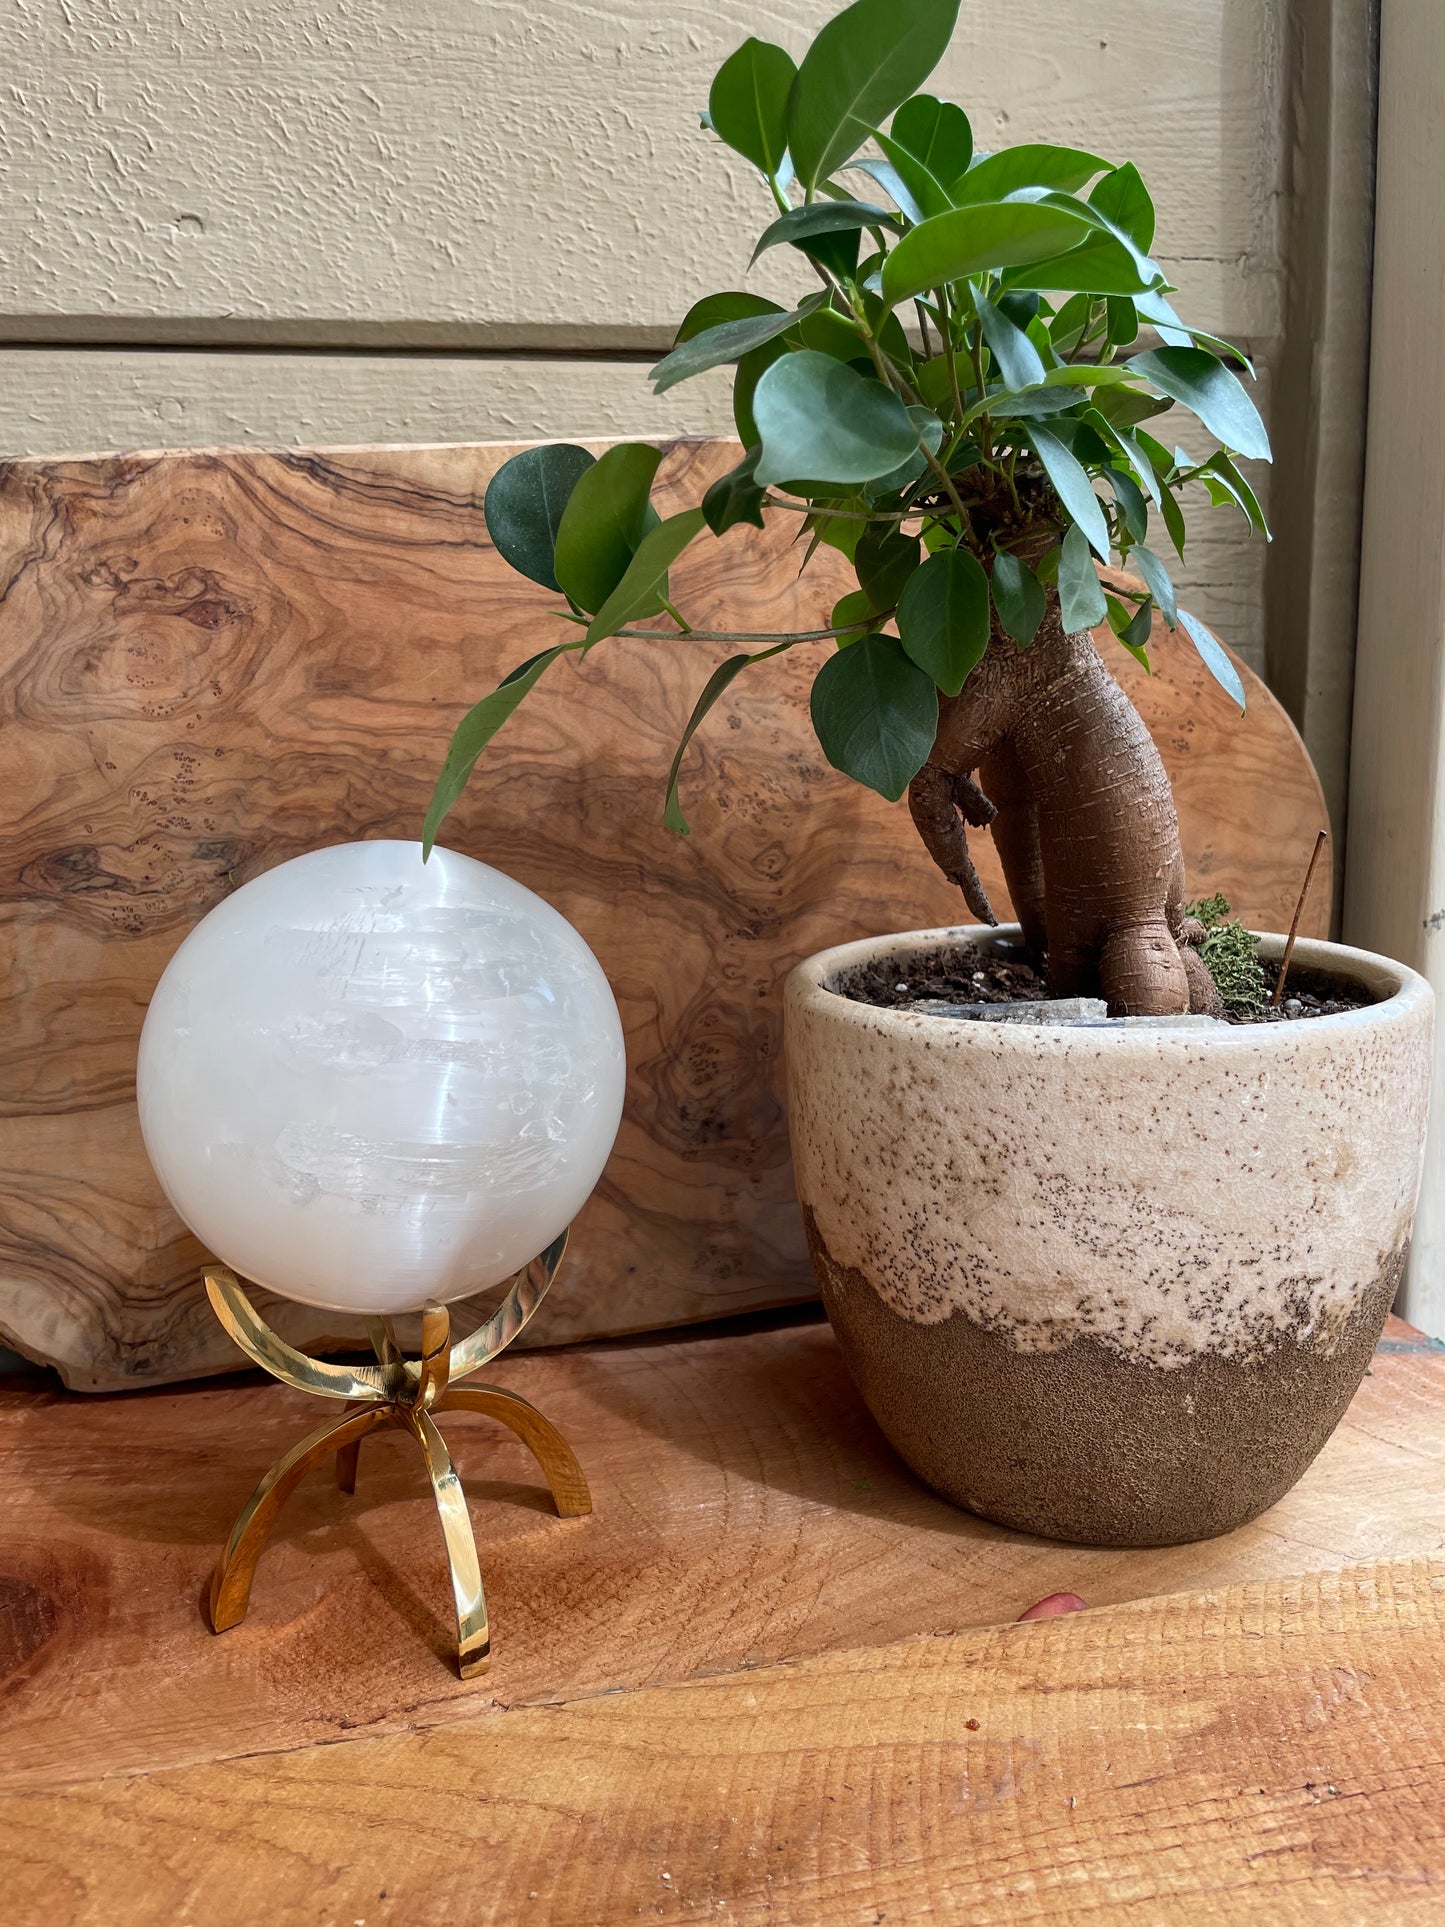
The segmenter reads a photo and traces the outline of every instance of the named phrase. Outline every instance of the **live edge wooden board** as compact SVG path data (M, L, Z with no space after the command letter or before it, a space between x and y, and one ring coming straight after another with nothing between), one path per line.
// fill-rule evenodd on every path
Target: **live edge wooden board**
M145 1161L132 1104L135 1042L155 980L185 933L226 892L279 861L331 841L417 835L436 771L461 710L553 635L549 596L509 572L487 541L481 506L487 480L515 448L497 445L165 453L12 463L0 470L0 964L7 995L0 1045L0 1337L81 1389L119 1388L223 1370L238 1362L197 1289L202 1253L167 1209ZM664 1326L812 1295L788 1163L780 1063L779 986L790 965L814 949L859 935L959 921L964 909L921 854L906 816L828 768L811 734L805 699L818 652L801 649L736 682L693 745L683 775L692 839L673 838L660 823L664 773L692 700L725 646L612 642L578 668L561 663L508 726L444 833L447 843L509 871L556 905L585 934L612 980L626 1025L630 1078L626 1120L605 1180L580 1221L567 1274L528 1336L543 1343ZM1324 809L1308 759L1283 712L1253 676L1242 721L1187 648L1158 629L1150 679L1106 636L1101 647L1157 736L1177 792L1192 889L1222 889L1255 928L1285 924ZM827 561L801 579L786 533L698 542L674 576L695 625L770 630L823 623L840 582ZM659 499L679 507L737 458L733 445L682 442L667 451ZM292 1341L320 1347L358 1336L330 1315L270 1302L265 1311ZM986 847L979 866L1002 910L1003 886ZM1321 890L1305 927L1322 932L1329 908Z

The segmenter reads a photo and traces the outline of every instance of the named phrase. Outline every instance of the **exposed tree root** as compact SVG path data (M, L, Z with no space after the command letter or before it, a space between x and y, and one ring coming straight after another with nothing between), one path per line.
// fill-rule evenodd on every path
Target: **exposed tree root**
M1057 996L1102 995L1112 1014L1160 1015L1219 1009L1218 996L1184 914L1184 868L1171 790L1156 748L1135 708L1098 657L1088 632L1066 635L1052 588L1044 622L1032 646L1022 653L999 632L957 698L942 697L934 750L910 788L910 808L921 838L943 873L960 887L971 914L990 924L996 921L968 852L966 826L991 828L1026 943L1048 953L1051 983Z

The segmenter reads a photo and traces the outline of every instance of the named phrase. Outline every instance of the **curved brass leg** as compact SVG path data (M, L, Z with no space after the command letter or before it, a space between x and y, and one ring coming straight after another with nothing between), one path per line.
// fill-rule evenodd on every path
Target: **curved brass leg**
M308 1471L324 1457L353 1445L369 1432L395 1421L392 1409L377 1404L330 1421L301 1440L266 1473L241 1512L215 1570L210 1597L210 1615L213 1631L220 1633L238 1624L245 1617L255 1568L283 1504Z
M545 1474L558 1514L564 1518L589 1514L592 1508L588 1484L572 1449L560 1432L531 1403L514 1393L492 1386L449 1387L434 1409L438 1411L469 1410L497 1419L518 1435L529 1448Z
M336 1451L336 1473L338 1489L345 1494L354 1496L358 1472L360 1439L356 1438Z
M464 1680L486 1670L490 1660L489 1626L478 1558L464 1494L442 1435L428 1412L411 1406L405 1410L405 1419L420 1444L432 1486L443 1533L452 1581L456 1613L459 1673Z

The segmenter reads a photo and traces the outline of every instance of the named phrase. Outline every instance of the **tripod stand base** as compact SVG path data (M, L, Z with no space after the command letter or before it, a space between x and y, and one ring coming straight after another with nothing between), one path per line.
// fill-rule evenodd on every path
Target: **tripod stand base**
M256 1567L284 1503L308 1472L334 1455L339 1489L350 1494L355 1488L361 1442L370 1433L392 1425L410 1433L420 1447L439 1517L452 1580L460 1675L469 1679L487 1670L491 1653L488 1617L477 1552L464 1493L435 1416L445 1411L471 1411L496 1419L522 1439L542 1469L559 1516L576 1518L592 1511L588 1486L571 1448L553 1425L526 1400L497 1386L456 1386L455 1378L479 1368L508 1344L531 1316L560 1264L566 1235L519 1274L503 1307L472 1337L452 1347L446 1308L432 1304L424 1307L422 1358L412 1362L401 1355L390 1319L370 1320L377 1366L346 1367L298 1352L263 1323L233 1274L221 1266L206 1270L205 1283L215 1314L248 1356L278 1379L304 1390L348 1402L348 1409L306 1436L268 1470L237 1519L213 1577L208 1608L212 1630L219 1634L239 1624L246 1615Z

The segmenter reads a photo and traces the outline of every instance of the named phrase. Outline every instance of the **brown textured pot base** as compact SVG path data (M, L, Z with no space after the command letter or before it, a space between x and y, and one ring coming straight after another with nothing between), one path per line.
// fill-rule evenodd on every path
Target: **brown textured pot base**
M1170 1370L1130 1361L1094 1340L1081 1339L1053 1352L1022 1352L958 1312L933 1325L905 1320L884 1303L860 1272L834 1264L808 1211L807 1233L820 1288L849 1369L885 1435L911 1468L943 1497L997 1523L1053 1539L1103 1546L1165 1545L1211 1538L1244 1524L1271 1506L1297 1482L1337 1426L1365 1373L1400 1281L1405 1251L1388 1260L1328 1354L1287 1338L1249 1363L1210 1357Z

